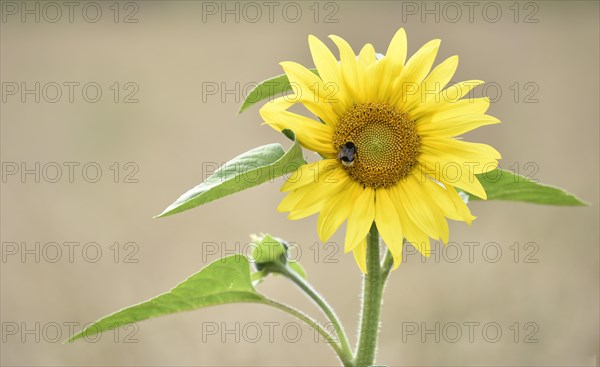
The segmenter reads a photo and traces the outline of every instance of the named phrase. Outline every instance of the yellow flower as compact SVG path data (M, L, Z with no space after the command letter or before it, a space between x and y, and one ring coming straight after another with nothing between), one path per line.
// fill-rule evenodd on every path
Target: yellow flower
M489 106L488 98L462 98L483 81L474 80L458 83L447 87L458 65L458 56L452 56L431 70L441 40L433 40L427 43L406 62L407 44L405 31L401 28L392 39L385 56L378 57L373 46L367 43L357 56L348 43L340 37L329 36L339 50L340 62L318 38L309 35L309 45L318 75L298 63L281 62L294 93L266 103L259 112L267 124L280 131L287 129L293 130L302 146L320 154L324 159L300 167L281 188L288 193L277 209L289 213L289 219L299 219L318 213L318 234L325 243L346 220L345 252L352 251L361 270L365 273L366 237L373 221L394 258L394 269L401 263L403 239L407 240L427 257L430 251L430 238L448 241L449 232L446 218L470 223L474 218L454 187L486 199L486 193L474 174L495 170L500 154L489 145L465 142L455 137L478 127L500 122L495 118L485 114ZM296 103L300 103L320 120L315 120L287 110Z

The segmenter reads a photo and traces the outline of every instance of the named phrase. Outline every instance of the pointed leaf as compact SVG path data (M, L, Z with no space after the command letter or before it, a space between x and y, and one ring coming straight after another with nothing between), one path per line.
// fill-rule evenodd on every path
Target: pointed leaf
M69 342L85 336L89 336L125 325L155 317L212 306L231 303L265 303L266 298L257 292L252 284L249 261L244 255L236 254L215 261L187 279L168 292L136 305L124 309L100 319L69 339Z
M295 170L300 166L306 163L303 156L301 147L290 130L285 130L284 133L294 141L292 146L286 153L280 144L271 144L259 147L242 154L228 162L217 170L208 179L185 193L156 217L163 217L187 210L223 197L258 185L272 180Z
M535 182L525 177L518 175L506 170L497 169L487 173L476 175L486 191L488 200L503 200L518 201L541 204L563 206L582 206L589 205L574 195L556 187L550 186ZM481 200L475 196L469 194L469 200Z

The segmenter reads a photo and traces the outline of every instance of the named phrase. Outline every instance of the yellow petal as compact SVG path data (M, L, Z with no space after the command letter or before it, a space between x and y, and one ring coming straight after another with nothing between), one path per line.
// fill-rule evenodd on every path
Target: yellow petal
M289 211L288 219L300 219L310 215L314 214L320 210L326 202L328 197L340 190L344 189L349 179L346 173L340 168L333 170L336 179L336 183L328 183L323 180L318 182L305 185L296 190L289 193L282 201L278 207L278 211Z
M337 153L332 144L333 130L330 126L326 125L304 116L284 110L291 105L284 97L280 97L265 104L259 111L265 123L279 131L287 129L294 131L299 142L306 148L330 157L334 157Z
M450 185L464 190L485 200L487 197L484 189L474 173L471 164L478 164L479 168L488 166L495 167L497 163L496 159L482 160L483 159L476 160L474 159L457 161L455 160L446 160L442 159L438 156L433 156L422 153L419 158L424 171L431 177L447 186Z
M393 83L401 74L406 59L407 49L407 45L406 34L403 28L402 28L397 31L392 40L385 55L378 63L377 68L380 70L374 70L372 74L368 76L373 80L377 80L379 83L374 83L377 90L377 97L380 102L389 102L390 100L395 94L393 90Z
M345 252L349 252L364 238L365 238L370 229L375 216L374 190L369 187L365 187L358 195L348 218L345 241Z
M500 123L500 120L492 116L483 114L472 114L470 115L461 115L455 116L442 120L428 119L430 120L424 119L419 122L419 135L453 137L454 137L475 129L482 126L490 125Z
M466 87L454 89L447 88L442 91L438 103L434 98L414 107L408 114L414 120L418 120L423 118L435 116L437 120L443 119L458 115L479 114L484 114L487 110L490 102L488 97L476 98L468 98L460 100L455 98L460 94L452 94L447 90L455 90L466 91ZM471 85L475 87L475 81L471 81Z
M360 52L358 58L358 65L362 66L364 68L368 67L370 65L376 61L376 55L375 50L372 44L368 43L363 46L363 47Z
M480 80L469 80L467 81L463 81L455 84L447 88L446 87L444 98L449 102L455 102L459 100L468 94L471 90L480 85L485 83Z
M363 90L365 100L369 102L387 102L386 97L389 95L385 93L390 89L391 81L384 77L384 68L385 64L380 60L370 65L363 70L362 75L362 79L364 83Z
M353 250L353 254L356 262L361 271L365 274L367 274L366 259L366 248L367 244L366 242L366 238L360 242Z
M357 103L375 102L373 91L376 91L376 86L378 85L378 81L371 78L373 73L372 70L376 66L376 56L374 47L370 44L366 44L361 50L358 57L357 64L358 85L356 97L357 97Z
M282 200L277 209L278 211L283 212L296 210L307 206L306 203L321 198L323 195L323 181L318 181L316 182L308 183L301 187L288 193L288 195ZM326 185L325 188L328 188L334 185ZM318 177L322 180L324 176L323 175ZM340 168L338 168L339 171L344 171ZM333 171L336 171L335 167Z
M427 103L428 101L439 102L443 98L441 95L443 88L449 83L455 72L458 66L458 56L452 56L437 66L427 77L423 82L418 85L414 93L408 94L403 97L404 107L404 111L408 113L420 104Z
M361 92L357 90L358 86L358 78L357 59L355 54L350 45L343 39L334 35L329 36L339 49L340 57L340 64L344 83L343 84L350 94L353 99L358 99L357 94Z
M340 69L337 60L326 45L316 37L310 34L309 39L309 46L314 63L322 80L326 82L330 81L341 84Z
M400 28L395 34L391 41L386 53L386 58L388 58L391 64L395 66L403 66L405 62L407 53L407 37L404 28Z
M487 200L487 195L477 176L474 176L474 179L470 180L463 178L452 184L453 185L470 193L484 200Z
M399 78L395 86L398 90L403 91L410 87L414 87L420 84L430 71L438 51L441 41L437 39L431 41L426 44L410 58L404 67ZM397 106L402 107L402 101L399 101Z
M470 210L466 204L457 192L453 186L447 185L446 190L450 199L454 202L457 212L458 216L463 220L469 225L473 222L471 221L477 218L471 214Z
M322 178L322 175L332 176L332 170L340 166L336 159L324 159L319 161L307 164L301 166L288 177L286 181L282 186L280 190L283 192L291 191L311 183L316 183L329 177Z
M430 179L423 175L423 183L432 200L438 207L445 216L453 220L464 221L470 224L475 217L473 217L468 207L462 200L456 191L450 186L446 186Z
M448 227L444 217L439 209L431 199L429 193L424 190L424 186L416 175L411 175L406 178L406 182L397 184L400 202L406 210L409 217L418 227L430 237L436 239L447 239Z
M350 180L348 185L333 196L324 207L319 216L317 224L317 229L321 242L327 242L332 235L336 232L343 222L347 219L351 212L356 198L361 188L358 184Z
M465 99L452 103L445 103L438 105L436 105L417 114L413 109L409 115L416 120L418 126L422 120L427 121L438 121L460 116L483 114L486 112L490 104L489 98L483 97L484 98Z
M330 199L330 197L341 191L345 191L347 189L350 180L342 169L334 170L336 176L335 183L328 183L324 181L319 182L311 191L315 191L310 194L305 196L296 206L294 210L289 213L288 218L294 220L306 217L321 211Z
M430 71L440 46L441 40L435 38L424 45L409 59L403 71L403 76L406 81L413 81L418 83L421 82Z
M331 175L321 175L317 183L306 185L297 190L305 190L309 191L309 195L303 199L301 205L307 207L325 198L343 188L344 186L350 179L346 172L339 166L331 171Z
M320 76L323 91L325 96L332 95L336 100L336 107L343 110L347 109L351 102L348 97L343 81L339 64L334 56L326 45L316 37L309 35L309 45L313 60Z
M478 174L489 171L491 167L495 168L497 165L497 160L502 158L500 153L492 147L486 144L467 142L451 138L440 137L424 136L421 141L421 160L426 160L430 162L435 159L441 166L443 172L453 174L455 170L460 169L463 174Z
M304 207L296 209L290 212L287 217L290 220L297 220L302 219L317 213L322 209L325 204L325 200L321 200L311 205Z
M404 236L408 242L427 258L429 256L431 251L429 238L411 219L403 202L401 201L398 186L398 185L389 188L390 197L395 204L401 224Z
M403 233L397 209L390 197L387 189L380 188L375 191L376 195L375 206L375 221L378 229L383 240L386 244L393 256L394 262L394 269L398 267L402 260Z
M280 64L284 70L295 93L294 96L287 96L287 99L293 102L300 102L311 112L317 116L330 126L335 127L344 109L341 104L336 89L336 85L328 85L312 72L300 64L293 62L281 62Z
M287 194L282 200L277 207L277 211L282 212L290 212L294 210L300 202L306 195L310 194L310 189L317 183L308 185L302 187Z

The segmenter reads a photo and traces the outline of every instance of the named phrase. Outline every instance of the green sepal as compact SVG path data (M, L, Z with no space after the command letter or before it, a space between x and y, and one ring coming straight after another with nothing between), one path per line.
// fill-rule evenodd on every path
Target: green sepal
M265 235L255 237L256 246L254 246L252 253L252 258L254 261L256 269L260 271L263 269L264 265L275 263L285 267L287 263L287 247L282 240L274 238L268 234L263 234Z

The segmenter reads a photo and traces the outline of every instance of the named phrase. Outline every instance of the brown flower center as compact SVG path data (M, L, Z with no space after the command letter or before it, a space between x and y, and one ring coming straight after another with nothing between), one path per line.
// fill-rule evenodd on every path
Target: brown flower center
M338 158L351 178L366 186L374 188L388 187L393 185L409 174L417 163L420 150L420 137L417 133L414 121L409 120L406 114L402 113L395 107L381 103L366 103L352 107L341 119L334 133L333 140L334 147L338 150Z

